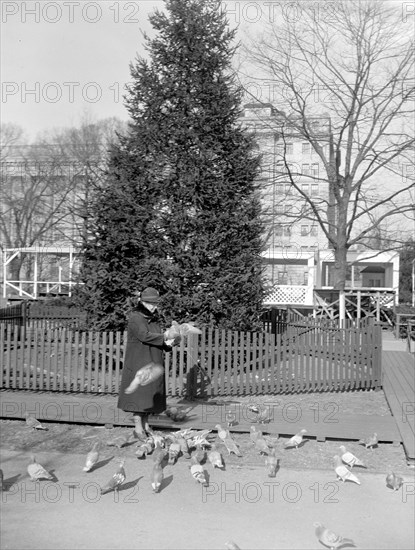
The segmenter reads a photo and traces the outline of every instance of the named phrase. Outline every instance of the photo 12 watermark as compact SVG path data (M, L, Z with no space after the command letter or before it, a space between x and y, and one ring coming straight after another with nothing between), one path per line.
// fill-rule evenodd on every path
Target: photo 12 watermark
M1 3L1 15L2 23L6 24L10 21L17 21L21 23L44 23L51 24L68 23L75 24L83 22L90 24L95 24L105 19L113 22L113 23L134 24L140 23L140 2L127 0L97 2L91 1L61 1L57 2L49 1L12 1L8 0Z
M52 81L43 83L38 81L32 82L3 81L1 85L1 102L5 104L17 99L23 104L30 103L42 103L55 104L60 102L71 104L80 101L91 104L97 103L103 100L108 100L118 104L121 100L127 85L116 82L105 84L94 81L87 82L73 81L66 81L62 82Z

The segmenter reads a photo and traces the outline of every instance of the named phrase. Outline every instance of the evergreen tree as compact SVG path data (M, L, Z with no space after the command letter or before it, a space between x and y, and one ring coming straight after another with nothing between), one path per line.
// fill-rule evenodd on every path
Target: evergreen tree
M152 39L145 37L149 60L139 57L130 67L132 80L125 99L130 118L129 130L112 149L106 184L96 198L91 213L89 238L85 245L84 290L89 310L94 312L96 327L122 328L129 297L133 291L149 285L157 287L164 296L163 310L167 318L181 321L190 320L219 327L246 330L258 329L263 290L261 206L256 181L260 159L255 152L253 140L240 125L242 91L236 84L231 68L235 31L230 30L219 0L165 0L166 13L157 11L149 18L157 36Z

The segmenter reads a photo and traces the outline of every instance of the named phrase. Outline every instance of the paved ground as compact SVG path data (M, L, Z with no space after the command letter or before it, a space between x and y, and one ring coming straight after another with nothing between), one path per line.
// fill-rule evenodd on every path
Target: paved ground
M299 470L281 468L275 479L268 478L263 467L240 468L234 465L224 471L212 470L209 464L204 466L209 476L209 487L203 488L194 482L188 470L188 462L181 457L177 465L165 467L165 480L161 493L153 495L150 483L150 474L153 462L150 456L143 462L128 454L125 466L128 479L119 494L100 495L98 487L108 481L117 466L112 454L106 451L96 469L88 474L82 471L86 455L66 453L38 453L36 459L57 476L57 482L31 483L26 472L27 452L1 449L0 461L9 490L2 493L1 549L174 549L223 549L227 540L234 540L241 549L306 549L323 548L314 536L313 522L319 521L340 534L354 539L359 549L413 549L415 544L413 515L415 486L413 472L408 471L403 487L396 493L385 487L385 476L359 471L360 486L349 482L342 484L338 483L332 470Z

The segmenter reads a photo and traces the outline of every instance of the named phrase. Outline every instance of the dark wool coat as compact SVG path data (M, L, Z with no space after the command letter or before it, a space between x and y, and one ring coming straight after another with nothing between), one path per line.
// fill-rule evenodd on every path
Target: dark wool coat
M165 345L164 336L159 325L157 313L152 313L140 302L129 318L127 330L127 343L118 402L118 406L122 411L161 414L166 408L166 393L164 376L145 386L141 386L131 394L125 394L125 390L130 384L138 371L152 361L164 365L163 351L171 351L170 347Z

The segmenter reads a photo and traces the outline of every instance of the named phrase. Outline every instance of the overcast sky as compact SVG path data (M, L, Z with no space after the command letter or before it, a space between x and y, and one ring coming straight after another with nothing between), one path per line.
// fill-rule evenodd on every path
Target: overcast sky
M22 126L30 138L49 128L76 125L85 113L97 118L116 116L126 120L127 114L122 101L123 87L130 77L129 64L138 55L144 55L142 32L153 33L147 17L156 7L163 10L164 2L155 0L104 0L12 1L2 0L1 5L2 16L1 61L2 69L1 120ZM244 20L255 23L266 16L265 7L259 4L243 2L229 2L229 21L232 26Z
M137 55L144 56L142 32L153 33L147 17L156 7L163 10L164 2L155 0L39 0L35 1L3 0L1 4L1 24L2 28L1 49L1 122L12 122L24 128L29 138L34 138L36 134L50 128L77 125L85 113L97 119L115 116L127 120L127 114L122 97L124 84L130 80L129 64ZM280 18L283 9L283 17L298 18L301 14L301 0L296 2L280 2L239 0L224 2L231 28L238 24L240 30L238 38L242 38L244 33L255 34L262 25ZM335 6L335 2L315 2L311 4L323 14L323 10ZM408 13L400 33L406 31L413 20L413 13Z

